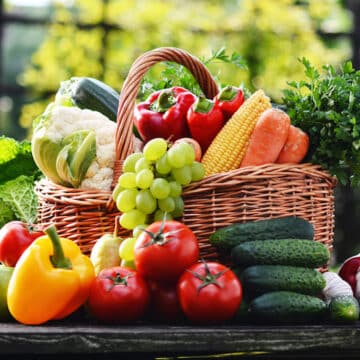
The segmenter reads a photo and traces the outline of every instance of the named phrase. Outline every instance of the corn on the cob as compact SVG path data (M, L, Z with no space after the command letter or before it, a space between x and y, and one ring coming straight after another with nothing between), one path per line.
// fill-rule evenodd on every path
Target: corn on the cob
M247 99L244 103L233 115L216 136L203 156L202 161L207 175L230 171L239 168L246 151L251 134L258 119L264 110L271 108L270 99L265 95L264 91L260 89Z

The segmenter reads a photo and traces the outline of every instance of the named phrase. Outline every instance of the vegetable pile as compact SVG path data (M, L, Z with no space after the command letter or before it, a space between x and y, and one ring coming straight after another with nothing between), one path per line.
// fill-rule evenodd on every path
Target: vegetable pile
M290 82L292 89L284 92L284 107L275 107L262 88L251 94L242 87L225 85L213 99L206 99L183 71L179 87L169 82L137 103L134 113L134 134L142 145L123 161L121 172L113 189L117 103L119 94L105 84L93 78L73 78L62 83L53 103L35 121L32 141L19 143L12 139L0 137L0 174L0 320L35 325L66 318L80 310L86 311L86 318L97 322L118 324L148 322L204 324L220 324L231 322L309 323L316 322L354 323L359 317L360 262L354 257L344 264L339 273L319 271L329 263L330 255L328 246L314 240L314 227L310 222L299 217L286 217L244 222L221 227L210 235L209 241L224 258L231 258L231 265L200 259L199 241L193 231L182 222L184 203L182 197L184 187L205 177L249 166L255 167L265 164L296 164L306 161L317 163L328 169L344 183L349 176L354 186L360 182L358 130L356 120L359 116L359 74L347 62L339 73L329 66L324 77L303 58L309 82ZM33 184L43 175L54 183L69 188L92 189L108 192L120 213L113 233L100 234L88 257L75 242L59 236L55 224L42 228L35 227L37 202ZM127 230L130 235L125 238L118 236L118 225Z

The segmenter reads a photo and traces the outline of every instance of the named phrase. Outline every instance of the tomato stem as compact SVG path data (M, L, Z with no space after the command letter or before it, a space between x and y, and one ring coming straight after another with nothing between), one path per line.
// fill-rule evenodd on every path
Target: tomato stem
M115 276L109 276L106 278L112 281L112 286L111 286L110 290L117 285L122 285L127 286L127 281L129 277L133 276L133 274L128 274L124 276L120 276L122 275L118 272L116 272Z
M213 284L221 288L222 287L217 281L225 272L229 270L228 268L224 269L224 270L214 274L212 274L206 261L202 259L205 269L205 275L202 275L196 272L195 272L188 270L187 271L197 278L202 281L202 284L197 288L197 292L199 293L201 289L211 284Z

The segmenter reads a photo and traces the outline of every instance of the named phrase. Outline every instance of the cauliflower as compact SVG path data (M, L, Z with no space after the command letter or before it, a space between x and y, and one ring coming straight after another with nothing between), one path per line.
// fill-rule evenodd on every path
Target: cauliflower
M32 151L35 162L41 171L53 182L68 187L109 190L112 182L115 157L115 142L116 124L99 112L72 106L63 106L56 103L51 103L42 115L36 120L32 140Z

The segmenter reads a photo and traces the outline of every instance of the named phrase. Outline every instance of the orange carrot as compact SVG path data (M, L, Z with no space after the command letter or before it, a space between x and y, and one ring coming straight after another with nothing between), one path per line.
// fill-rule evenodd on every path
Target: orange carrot
M297 127L291 124L289 131L288 137L283 148L282 149L275 163L300 163L303 159L307 153L309 148L309 136L304 131Z
M263 112L259 118L250 137L248 146L244 157L241 163L240 167L265 164L270 163L274 163L283 147L288 136L290 125L290 118L284 111L272 108Z

